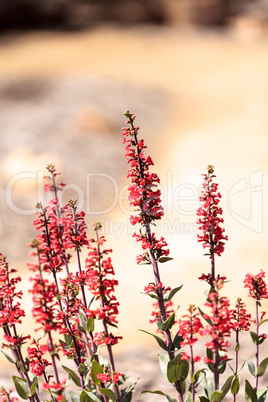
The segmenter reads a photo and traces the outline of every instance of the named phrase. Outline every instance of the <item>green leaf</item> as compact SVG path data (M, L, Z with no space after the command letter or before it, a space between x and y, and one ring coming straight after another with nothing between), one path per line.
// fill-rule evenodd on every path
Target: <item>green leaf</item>
M101 402L101 399L94 394L93 392L87 391L83 391L80 396L80 402ZM81 399L82 396L82 401Z
M222 398L221 401L224 398L229 391L231 387L231 386L234 376L232 375L228 377L221 389Z
M258 402L264 402L266 398L266 395L268 391L268 387L264 388L263 388L257 391Z
M210 319L206 318L204 318L204 314L205 314L198 306L198 309L203 319L211 326L212 326L212 321Z
M250 359L246 358L244 359L247 361L248 367L249 370L252 375L255 376L255 366L254 364Z
M81 382L80 379L74 371L67 367L63 365L62 366L62 367L69 375L73 381L75 385L79 387L81 386Z
M16 362L6 353L2 350L1 351L3 354L7 359L7 360L13 364L16 364Z
M82 402L92 402L92 398L90 398L90 396L86 393L88 392L82 391L80 395L79 401Z
M74 392L75 391L69 391L69 395L72 402L79 402L80 400L79 395Z
M222 393L219 391L215 391L211 394L210 401L213 402L220 402L222 399Z
M187 378L189 370L189 362L185 360L181 360L181 357L182 356L178 355L168 362L167 371L167 376L168 380L170 383L174 383L178 380L179 381L183 381Z
M27 383L25 379L20 377L14 376L12 376L13 381L17 392L21 398L25 400L29 399L29 392Z
M162 330L165 331L168 329L171 329L174 324L175 318L175 312L173 312L169 318L162 324Z
M162 263L166 263L165 262L173 260L173 258L169 257L160 257L158 260L158 262Z
M103 388L99 388L99 390L102 394L106 396L110 399L112 399L112 401L116 402L116 397L114 393L111 389Z
M236 344L235 348L235 352L239 352L240 348L239 340Z
M33 396L36 392L37 387L38 383L38 377L36 377L33 382L30 389L30 395Z
M258 344L259 339L258 335L254 332L253 331L249 331L252 339L253 343Z
M70 345L72 343L73 339L71 335L65 334L64 333L64 338L67 345Z
M186 396L185 401L186 402L192 402L192 394L189 390Z
M169 351L169 349L163 340L159 337L155 335L144 330L138 330L140 331L148 334L154 337L160 347L166 351Z
M200 402L210 402L209 399L203 396L199 397Z
M257 397L256 393L254 389L246 379L245 384L245 401L248 402L257 402Z
M85 332L87 331L87 318L83 310L79 310L80 321L81 325Z
M97 361L93 360L91 370L91 376L94 383L94 384L98 385L102 382L101 381L97 376L98 374L102 374L103 372L103 366L98 363Z
M159 362L160 368L162 372L162 373L167 380L168 380L167 373L167 367L169 360L169 358L167 354L162 353L160 354L159 355Z
M164 301L168 301L167 302L171 301L173 297L183 286L183 285L180 286L175 288L171 290L168 296L164 298Z
M259 376L259 377L263 375L265 373L268 363L268 357L264 359L259 365L257 369L257 376Z
M88 332L90 332L94 331L94 326L95 328L94 321L94 317L90 317L87 321L86 328Z
M232 395L237 395L239 391L240 385L240 377L238 376L234 378L231 385L231 391Z
M177 334L179 333L177 333L174 338L173 341L173 347L174 351L181 349L180 343L184 340L183 339L182 337Z
M161 391L157 390L155 391L145 391L141 392L141 395L145 393L157 394L165 396L169 402L177 402L177 400Z
M258 325L259 326L268 321L268 319L265 319L261 321Z

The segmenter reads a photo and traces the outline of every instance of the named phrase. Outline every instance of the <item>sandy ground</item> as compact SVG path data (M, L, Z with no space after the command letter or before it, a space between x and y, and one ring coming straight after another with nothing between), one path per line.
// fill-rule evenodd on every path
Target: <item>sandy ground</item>
M238 295L246 299L246 293L241 286L246 272L258 273L260 267L267 272L267 243L268 237L266 204L268 163L267 157L268 55L268 37L264 36L255 41L242 40L231 33L204 31L183 31L167 28L145 27L124 29L113 27L105 27L75 34L45 32L9 35L1 38L0 57L1 195L1 245L11 263L23 270L26 264L27 252L25 245L34 234L31 224L34 206L41 194L43 167L50 161L56 163L70 185L70 194L77 193L83 199L89 225L101 216L108 239L114 250L114 262L120 283L119 298L121 305L120 328L124 337L120 353L132 361L133 377L139 376L137 366L147 375L140 386L159 387L156 371L153 383L149 372L156 370L156 352L151 370L145 369L145 359L151 363L152 353L142 351L141 345L152 345L149 338L138 332L138 328L149 329L150 302L141 295L144 285L153 280L148 268L135 267L135 257L139 250L131 236L132 230L128 224L129 209L127 205L124 152L121 142L120 128L124 123L123 111L129 109L135 112L161 180L166 214L161 230L168 242L174 262L163 265L162 276L164 284L185 285L176 300L183 313L189 303L202 304L204 287L196 278L203 272L209 272L208 262L196 240L195 212L197 207L202 174L208 164L214 164L222 195L226 231L230 239L223 257L217 261L217 271L227 275L231 282L226 285L226 293L233 303ZM147 396L142 400L153 401L161 397ZM26 275L22 285L27 293Z

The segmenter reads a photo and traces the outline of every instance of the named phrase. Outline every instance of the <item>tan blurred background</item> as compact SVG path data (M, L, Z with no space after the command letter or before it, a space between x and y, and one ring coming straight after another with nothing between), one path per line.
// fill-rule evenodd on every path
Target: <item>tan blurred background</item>
M123 368L135 378L141 376L140 388L159 388L160 375L148 373L157 371L157 350L149 337L136 331L140 328L150 331L149 319L151 308L150 300L141 294L145 284L153 280L150 268L136 266L135 259L140 250L132 237L133 230L128 223L130 210L127 200L126 166L120 128L126 123L122 112L128 109L137 114L137 122L160 177L166 214L161 227L156 228L168 241L173 261L161 266L163 283L173 286L185 284L175 301L183 314L190 303L203 304L205 286L196 278L209 270L209 263L196 239L196 212L203 173L209 163L214 165L222 197L226 232L229 237L225 253L216 263L217 271L230 279L224 290L233 304L238 296L248 299L242 284L246 272L258 273L261 268L267 272L267 203L268 62L267 1L182 0L134 1L50 1L44 5L28 0L2 1L0 8L0 188L1 194L0 231L1 251L23 275L23 290L27 293L27 242L36 235L32 223L36 202L42 200L43 171L47 163L54 163L62 173L62 177L69 185L62 198L78 197L89 227L97 220L103 221L103 230L114 251L113 259L117 276L120 282L118 296L120 303L120 330L124 340L118 348L118 359ZM26 296L24 306L27 312L26 325L30 326L30 298ZM155 396L144 396L143 400L152 401L161 399ZM253 301L247 300L248 307L253 311ZM7 381L0 373L0 380ZM267 376L262 379L265 386Z

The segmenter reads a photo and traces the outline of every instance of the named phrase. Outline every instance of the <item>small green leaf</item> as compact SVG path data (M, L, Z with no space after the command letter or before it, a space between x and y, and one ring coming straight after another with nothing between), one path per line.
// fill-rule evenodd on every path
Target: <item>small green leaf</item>
M7 360L13 364L16 364L14 360L6 353L2 350L1 351L3 354L7 359Z
M62 366L62 367L69 375L73 381L75 385L77 385L79 387L81 386L81 382L80 379L74 371L67 367L63 365Z
M231 389L232 396L233 395L237 395L240 387L240 380L239 376L238 376L234 378L232 382Z
M161 391L157 390L155 391L143 391L142 390L141 395L145 393L157 394L165 396L169 402L177 402L177 400Z
M15 376L12 376L13 381L17 392L21 398L25 400L29 399L29 392L26 380L23 378Z
M87 318L83 310L80 309L79 311L80 321L81 325L85 332L87 331Z
M140 331L148 334L154 337L160 347L166 351L169 351L169 349L163 340L159 337L155 335L144 330L138 330Z
M87 391L83 391L80 396L80 402L101 402L101 399L94 394L93 392Z
M268 364L268 357L264 359L259 365L257 369L257 376L261 377L265 372Z
M94 326L95 328L94 321L94 317L90 317L87 321L86 328L88 332L90 332L94 331Z
M203 319L211 326L212 326L212 322L211 319L205 318L204 317L205 313L198 307L198 309Z
M167 373L167 367L169 360L169 358L167 354L162 353L160 354L159 355L159 362L160 368L162 372L162 373L167 380L168 380Z
M175 312L173 312L169 318L162 324L162 328L164 329L161 329L165 332L167 329L171 329L174 324L175 318Z
M165 262L173 260L173 258L169 257L160 257L158 260L158 262L162 263L166 263Z
M79 395L74 392L75 391L69 391L69 395L72 402L79 402L80 400Z
M255 376L255 366L254 364L250 359L246 358L244 359L247 361L248 367L249 370L252 375Z
M183 286L183 285L180 286L175 288L171 290L168 296L164 298L164 301L168 301L167 302L171 301L174 296Z
M261 321L260 322L258 325L259 326L268 321L268 319L265 319Z
M211 394L210 401L213 402L220 402L222 399L222 393L219 391L215 391Z
M116 397L114 393L111 389L103 388L99 388L99 390L102 394L106 396L110 399L112 399L112 401L116 402Z
M183 339L182 337L177 334L179 333L177 333L174 338L173 341L173 347L174 351L181 349L180 343L184 340Z
M101 381L97 376L98 374L102 374L103 372L103 366L98 363L97 361L93 360L91 370L91 376L94 383L94 384L98 385L102 382Z
M224 398L229 391L231 387L231 386L234 376L232 375L228 377L221 389L222 398L221 401Z
M71 335L65 334L64 333L64 338L67 345L70 345L72 343L73 339Z
M36 392L37 387L38 383L38 377L36 377L33 382L30 389L30 395L33 396Z
M79 401L82 402L92 402L92 398L90 398L90 396L86 393L88 392L82 391L82 393L80 395Z
M268 391L268 387L264 388L263 388L257 391L258 402L264 402L266 398L266 395Z
M203 396L199 397L200 402L210 402L209 399Z
M253 343L257 344L259 340L259 339L258 335L254 332L253 331L249 331L252 339Z
M240 348L239 340L236 344L235 348L235 352L239 352Z
M246 379L245 384L245 401L248 402L257 402L257 397L256 393L254 389Z

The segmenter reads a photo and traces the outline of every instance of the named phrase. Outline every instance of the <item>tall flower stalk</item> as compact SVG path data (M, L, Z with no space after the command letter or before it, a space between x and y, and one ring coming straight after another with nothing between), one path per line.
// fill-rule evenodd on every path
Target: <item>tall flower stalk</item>
M247 314L245 303L242 302L241 298L238 298L236 302L235 308L231 311L230 318L232 330L235 331L235 359L234 378L232 384L231 391L233 395L233 402L236 402L236 398L240 387L240 379L238 367L239 363L239 353L240 347L239 336L242 331L249 331L251 324L252 319L251 318L251 314Z
M139 232L134 234L136 241L141 242L143 253L137 257L137 263L148 263L152 265L154 275L156 296L159 310L159 325L163 330L168 351L170 362L175 356L173 343L170 328L162 325L168 320L163 290L164 291L161 280L159 271L158 262L165 262L170 251L166 248L167 244L163 237L157 239L155 233L152 232L151 227L156 221L161 219L164 214L160 198L161 192L158 186L160 180L157 174L149 172L149 168L154 164L150 156L145 156L144 151L146 147L143 139L138 138L139 127L134 125L136 116L128 111L125 114L129 126L123 128L124 143L126 144L126 156L127 162L130 166L127 176L131 181L129 188L129 195L130 205L136 208L137 215L131 216L130 220L133 225L138 224L142 227ZM183 402L183 392L179 381L177 379L175 386L177 392L178 400Z
M200 232L197 237L198 241L202 243L204 249L208 249L208 253L211 263L211 273L207 275L202 275L200 279L204 279L210 284L211 290L208 297L207 305L212 307L213 313L211 318L212 320L211 332L214 340L210 348L213 352L214 389L217 390L219 386L219 366L220 362L219 353L221 349L220 344L221 340L217 339L221 333L217 324L217 322L220 318L219 314L223 307L222 303L227 306L226 301L223 303L223 298L220 298L218 292L220 283L222 283L220 276L216 276L215 265L215 255L221 256L224 250L225 241L229 239L224 233L225 229L221 226L224 222L222 216L222 209L219 205L221 195L218 191L218 184L213 182L213 180L216 176L214 174L214 168L212 165L208 165L206 174L203 174L204 178L200 199L201 205L197 212L198 219L197 222ZM229 328L225 333L229 336Z
M256 373L254 373L255 377L255 387L254 387L256 394L258 390L258 385L260 374L262 372L262 368L260 372L259 363L259 345L266 339L267 335L265 334L260 334L259 328L261 324L261 321L259 315L259 307L261 307L261 299L268 299L268 293L267 286L264 279L265 277L265 273L262 269L258 274L254 275L249 273L246 276L244 280L244 287L249 289L249 297L252 297L255 301L255 333L251 332L252 339L255 344L255 361ZM266 312L263 312L261 316L262 320ZM268 359L264 359L267 360L266 366L268 363Z

